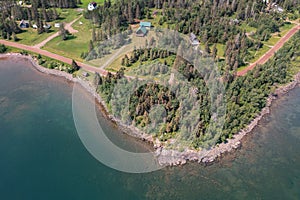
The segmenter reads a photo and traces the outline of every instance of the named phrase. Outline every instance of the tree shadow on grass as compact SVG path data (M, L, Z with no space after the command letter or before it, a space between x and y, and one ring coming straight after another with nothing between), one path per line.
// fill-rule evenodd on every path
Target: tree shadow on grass
M72 40L77 38L77 36L73 35L68 35L66 40Z

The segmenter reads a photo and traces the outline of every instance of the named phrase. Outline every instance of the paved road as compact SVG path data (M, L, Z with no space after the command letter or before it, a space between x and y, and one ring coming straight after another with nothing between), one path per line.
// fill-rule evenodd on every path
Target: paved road
M242 70L237 72L237 76L244 76L247 72L251 70L257 65L261 65L267 62L275 53L276 52L289 40L292 36L300 30L300 25L298 24L294 27L285 35L267 52L255 62L251 64L246 68Z

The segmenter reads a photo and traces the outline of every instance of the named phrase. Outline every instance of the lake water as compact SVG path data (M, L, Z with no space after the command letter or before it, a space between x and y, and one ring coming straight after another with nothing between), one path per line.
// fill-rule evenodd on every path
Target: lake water
M196 163L191 163L184 166L165 168L159 171L145 174L135 174L123 173L106 167L91 156L82 144L76 132L72 116L72 105L71 100L72 84L62 79L42 74L33 69L28 61L21 59L0 59L0 199L65 199L163 199L285 199L300 199L300 88L295 89L285 97L276 102L272 108L272 112L253 132L244 139L242 149L225 156L221 161L206 167ZM134 151L145 151L148 147L140 141L124 135L102 116L99 110L98 117L100 122L105 125L106 134L116 143L120 146Z

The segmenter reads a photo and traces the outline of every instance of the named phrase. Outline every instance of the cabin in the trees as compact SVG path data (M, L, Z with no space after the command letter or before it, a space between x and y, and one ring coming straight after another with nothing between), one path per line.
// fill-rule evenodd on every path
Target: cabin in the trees
M22 28L29 28L29 22L27 21L22 20L19 25L21 29Z
M137 29L136 34L136 36L140 37L144 37L147 33L148 31L146 27L145 26L141 26Z
M277 4L278 3L271 2L268 0L263 0L263 1L267 6L266 10L269 11L277 12L280 13L284 12L284 9Z
M97 8L97 3L96 2L92 2L88 4L88 10L91 11L92 11Z
M192 45L192 46L196 46L200 44L200 43L195 34L193 33L191 33L189 38Z
M150 29L151 27L151 22L140 22L140 27L142 27L142 26L146 28L146 29Z
M45 24L44 23L43 28L48 29L52 28L51 27L51 25L49 24Z
M284 9L278 5L273 3L272 6L273 4L273 8L274 12L279 12L280 13L284 12Z

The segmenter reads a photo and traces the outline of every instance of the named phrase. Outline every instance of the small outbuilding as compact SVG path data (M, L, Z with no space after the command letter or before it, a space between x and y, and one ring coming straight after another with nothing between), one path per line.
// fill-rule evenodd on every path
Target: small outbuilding
M277 5L274 6L274 11L277 12L281 13L284 12L284 9L281 7Z
M61 24L59 23L55 23L54 26L56 28L60 28Z
M97 7L97 3L96 2L92 2L88 4L88 10L91 11L95 10Z
M27 21L22 20L19 25L21 29L22 28L29 28L29 22Z
M152 28L151 27L151 22L140 22L140 27L142 27L142 26L148 29Z
M146 27L142 26L141 26L137 29L136 34L136 36L140 37L144 37L147 33L148 31Z
M51 27L51 25L49 24L45 24L44 23L43 28L48 29L52 28Z
M193 33L191 33L189 38L192 45L192 46L196 46L200 44L200 43L195 34Z

